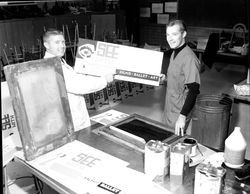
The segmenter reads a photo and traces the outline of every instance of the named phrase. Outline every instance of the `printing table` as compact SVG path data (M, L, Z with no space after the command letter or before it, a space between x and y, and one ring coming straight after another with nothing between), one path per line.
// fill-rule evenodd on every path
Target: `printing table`
M129 162L129 167L138 171L143 172L144 167L143 164L143 158L144 158L143 154L110 141L109 140L91 132L93 130L97 127L99 127L102 125L97 123L90 127L80 131L76 132L76 139L83 142L88 145L105 152L116 157L125 161ZM34 168L26 162L16 156L15 161L22 163L27 169L39 179L47 184L58 192L64 194L70 194L74 193L68 188L49 177L45 174ZM225 181L225 185L226 185L224 193L230 194L234 194L243 191L247 193L250 192L250 186L249 182L243 182L244 186L235 180L233 172L231 169L227 169L227 173ZM194 189L194 173L195 167L191 167L189 172L189 176L185 184L174 189L171 193L182 194L192 194ZM166 185L164 187L171 190L171 189L166 181ZM201 150L204 151L204 148Z
M92 132L95 129L102 125L98 123L92 123L91 127L81 130L76 132L76 139L84 143L109 154L125 161L129 162L129 167L135 170L142 172L144 171L144 154L123 146L107 139ZM160 121L161 116L160 112L154 112L154 110L162 108L162 100L158 98L164 98L165 87L159 87L149 92L145 95L139 95L117 105L113 109L129 114L136 113L152 119ZM15 160L21 163L33 174L39 179L47 184L58 192L64 194L75 194L68 188L67 188L38 170L29 165L28 163L21 159L16 157ZM224 194L249 193L250 191L250 181L246 181L242 182L244 184L239 183L234 177L234 170L227 168L227 172L225 182L226 185ZM181 194L192 194L194 189L194 175L195 167L190 168L188 180L187 180L185 185L173 189L172 193ZM169 187L168 183L166 182L165 188ZM149 103L148 100L151 100L155 103ZM216 153L213 150L212 153ZM203 152L204 146L202 150Z

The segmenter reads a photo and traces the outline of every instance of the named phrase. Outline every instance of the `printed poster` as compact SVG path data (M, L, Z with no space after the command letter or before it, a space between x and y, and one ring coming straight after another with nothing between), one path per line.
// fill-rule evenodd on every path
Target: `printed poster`
M75 63L75 69L78 73L89 74L97 76L106 75L111 73L116 75L114 78L118 80L127 81L144 84L150 85L159 86L161 70L162 63L163 57L163 52L128 46L110 43L92 40L86 39L79 39L78 48Z
M6 81L2 82L1 83L1 105L2 129L2 138L4 142L4 139L10 137L10 135L16 147L22 147L22 144L20 138L19 132L17 126L16 118L15 116L11 98L9 91L9 89Z
M177 13L177 2L165 2L165 12L170 13Z
M163 13L163 4L161 3L152 3L152 13Z
M12 104L12 101L10 95L8 86L6 80L5 82L1 82L1 105L2 121L2 130L4 137L6 137L11 134L18 131L17 129L17 125L15 116L14 111Z
M143 7L145 8L140 8L140 17L149 18L150 17L150 13L151 11L149 7Z
M157 14L157 24L167 24L169 21L169 14Z

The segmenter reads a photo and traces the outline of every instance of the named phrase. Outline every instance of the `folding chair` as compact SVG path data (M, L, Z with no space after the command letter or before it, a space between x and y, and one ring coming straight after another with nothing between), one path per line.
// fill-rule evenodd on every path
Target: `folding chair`
M69 28L68 30L68 25L64 25L62 26L64 37L69 41L66 41L66 49L70 49L71 55L72 55L72 59L74 59L74 52L73 50L74 46L74 42L73 44L70 37ZM67 52L66 51L64 56L66 61L67 59Z

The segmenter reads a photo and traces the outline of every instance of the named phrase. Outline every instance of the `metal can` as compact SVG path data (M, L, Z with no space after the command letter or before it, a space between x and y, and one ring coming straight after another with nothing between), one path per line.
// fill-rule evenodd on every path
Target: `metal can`
M224 186L224 180L226 172L226 169L225 169L221 167L215 167L209 163L207 164L202 163L198 165L195 170L195 177L194 194L201 194L199 193L207 194L221 194Z
M180 185L184 184L188 177L189 173L189 158L191 147L191 145L188 145L180 142L172 146L170 156L170 184L173 185Z
M144 170L145 174L149 176L153 179L157 177L157 179L164 180L165 176L169 173L170 153L170 148L167 144L160 141L152 140L150 140L150 141L146 143L145 148L144 166Z

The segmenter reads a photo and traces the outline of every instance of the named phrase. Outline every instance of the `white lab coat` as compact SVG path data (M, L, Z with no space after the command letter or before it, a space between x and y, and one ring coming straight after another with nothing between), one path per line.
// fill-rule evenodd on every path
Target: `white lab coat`
M68 96L69 103L72 117L75 131L77 131L86 127L90 126L90 120L84 97L83 95L86 94L98 91L106 87L107 83L106 79L103 77L98 77L76 73L72 67L68 65L64 59L62 59L62 66L65 83ZM44 58L48 58L55 57L55 56L47 52L46 51Z

